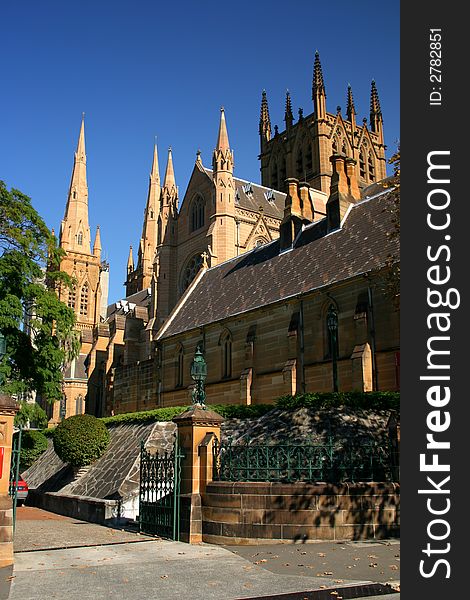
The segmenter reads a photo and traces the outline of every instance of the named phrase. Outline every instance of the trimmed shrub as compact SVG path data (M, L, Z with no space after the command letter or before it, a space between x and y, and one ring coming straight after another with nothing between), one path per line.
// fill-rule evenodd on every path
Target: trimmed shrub
M35 430L24 430L22 433L21 442L20 465L20 472L29 468L46 450L48 446L48 441L45 435L39 431Z
M226 419L235 418L239 419L258 418L277 407L272 404L244 405L221 405L208 405L207 408L213 410Z
M113 416L100 418L100 421L104 423L107 427L121 424L132 423L144 423L162 421L170 421L177 415L183 412L189 408L188 406L178 406L174 407L170 407L160 408L152 410L129 413L125 413Z
M289 409L307 408L322 409L332 407L339 407L343 406L355 409L384 410L400 410L400 396L399 392L361 392L354 391L350 392L337 392L315 393L298 394L294 396L289 395L283 396L277 399L276 404L276 408Z
M53 438L54 449L56 453L62 461L69 464L74 467L80 467L89 465L99 458L105 451L109 443L109 433L105 425L102 421L91 415L85 414L73 416L63 420L54 431Z

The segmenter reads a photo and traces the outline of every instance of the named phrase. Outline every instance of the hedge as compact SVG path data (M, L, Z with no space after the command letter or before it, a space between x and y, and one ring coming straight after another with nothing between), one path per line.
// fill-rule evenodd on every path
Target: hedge
M400 396L399 392L361 392L354 391L350 392L334 392L298 394L294 396L289 395L283 396L277 399L276 404L276 408L289 409L307 408L320 409L335 407L346 407L356 409L383 410L400 410Z
M103 454L109 443L109 433L105 425L102 421L91 415L85 414L81 414L64 419L57 427L54 431L53 438L54 449L56 453L62 461L69 464L74 467L81 467L91 464Z
M46 450L48 446L48 441L45 435L41 431L35 430L23 430L21 440L20 465L20 471L23 471L29 468Z

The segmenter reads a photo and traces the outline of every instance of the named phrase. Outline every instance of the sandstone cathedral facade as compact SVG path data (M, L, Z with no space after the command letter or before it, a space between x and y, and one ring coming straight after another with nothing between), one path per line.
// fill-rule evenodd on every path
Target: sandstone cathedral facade
M136 253L131 245L125 279L127 297L107 306L108 265L102 261L99 228L91 251L88 211L84 122L81 127L66 211L59 240L66 253L61 268L74 276L77 286L63 298L75 310L82 341L81 355L67 370L62 417L85 411L98 416L189 403L192 384L189 371L196 344L203 346L208 366L207 394L209 403L268 403L285 393L332 390L332 359L334 353L340 389L397 389L399 361L398 315L391 300L378 289L391 255L397 256L383 204L390 195L380 182L387 178L382 114L376 84L371 82L370 119L358 124L352 91L348 86L346 119L339 108L333 113L327 112L325 84L318 52L314 61L312 89L313 112L305 117L300 109L295 123L289 92L286 97L284 131L272 131L267 96L263 90L259 125L261 185L236 176L225 111L221 109L218 134L210 168L204 165L198 151L188 187L181 198L175 178L172 151L168 151L164 176L161 181L157 146L154 150L142 231ZM327 311L334 310L338 320L337 347L332 348L326 322ZM52 420L60 419L57 406Z

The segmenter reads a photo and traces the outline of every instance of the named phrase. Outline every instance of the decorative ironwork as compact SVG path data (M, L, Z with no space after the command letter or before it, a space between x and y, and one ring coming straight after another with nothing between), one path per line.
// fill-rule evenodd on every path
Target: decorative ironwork
M182 456L178 444L177 437L172 452L157 453L153 454L146 450L142 441L141 446L140 471L139 520L139 528L141 532L168 538L178 541L180 536L180 499L181 461Z
M19 431L13 435L10 472L9 487L9 494L12 499L13 519L13 530L15 529L16 521L17 498L18 494L18 485L20 461L22 436L22 429L20 425Z
M326 444L308 445L283 445L221 444L215 439L213 447L213 479L223 481L259 481L292 483L297 481L334 483L366 481L396 481L398 477L397 460L396 452L389 447L370 442L348 447L340 447L330 439Z

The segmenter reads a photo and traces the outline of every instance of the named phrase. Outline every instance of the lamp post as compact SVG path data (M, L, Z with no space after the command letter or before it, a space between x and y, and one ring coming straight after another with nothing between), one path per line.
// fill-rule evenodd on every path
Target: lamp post
M327 324L329 332L330 338L330 345L332 361L333 381L333 392L338 392L337 356L337 340L338 320L338 316L335 308L333 304L331 304L328 309L327 316Z
M6 339L4 335L0 331L0 363L6 353ZM0 371L0 385L2 385L4 379L2 374Z
M206 408L205 403L206 393L205 395L204 385L207 375L207 364L200 346L198 345L196 349L190 372L192 378L195 382L195 386L192 392L193 405L197 405L204 409Z

